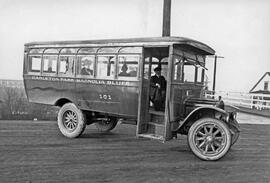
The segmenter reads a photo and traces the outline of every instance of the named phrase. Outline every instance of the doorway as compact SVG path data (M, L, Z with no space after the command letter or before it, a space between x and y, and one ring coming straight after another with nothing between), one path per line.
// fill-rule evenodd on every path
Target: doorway
M161 68L161 74L168 82L169 70L169 53L170 47L168 46L166 47L150 47L144 48L144 52L143 61L141 67L142 68L141 73L141 82L139 96L139 106L137 124L137 136L161 140L163 141L169 139L167 138L169 130L167 126L169 125L168 121L168 117L166 114L167 109L166 104L167 99L165 95L164 102L162 110L155 110L155 104L151 98L150 94L151 92L151 77L155 75L154 69L158 67ZM168 84L165 85L168 87Z

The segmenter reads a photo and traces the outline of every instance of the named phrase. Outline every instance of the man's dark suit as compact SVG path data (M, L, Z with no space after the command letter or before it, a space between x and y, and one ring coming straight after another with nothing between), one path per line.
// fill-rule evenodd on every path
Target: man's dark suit
M164 110L162 109L166 106L164 105L166 94L166 80L163 76L157 77L159 76L155 75L151 77L150 82L150 87L151 85L150 92L150 99L154 104L155 110ZM160 85L160 89L157 85L155 84L159 84Z

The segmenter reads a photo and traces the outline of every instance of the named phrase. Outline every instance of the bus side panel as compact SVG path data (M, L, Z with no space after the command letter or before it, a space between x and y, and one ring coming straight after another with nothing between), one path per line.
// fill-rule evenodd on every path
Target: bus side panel
M135 86L139 83L135 82L137 83L133 83L133 86L124 86L105 84L97 84L77 83L76 86L78 103L79 107L85 110L93 111L102 112L109 114L118 115L124 117L132 117L136 118L137 114L138 100L138 86Z
M29 102L39 103L51 105L54 105L59 99L63 99L63 98L67 99L76 104L75 82L69 82L61 80L61 78L57 78L38 76L24 76L25 89L28 97Z

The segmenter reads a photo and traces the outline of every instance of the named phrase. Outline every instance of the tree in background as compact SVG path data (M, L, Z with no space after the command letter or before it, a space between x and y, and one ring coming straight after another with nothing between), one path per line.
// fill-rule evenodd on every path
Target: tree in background
M35 118L39 120L55 120L57 115L57 111L56 108L51 106L39 104L29 103L26 97L26 96L25 92L23 88L9 87L1 87L0 90L0 97L2 102L0 105L1 105L0 109L1 115L0 115L2 119L18 119L22 120L27 119L31 119L31 120Z
M24 96L22 90L21 92L18 88L10 87L5 87L3 91L3 102L2 107L3 117L10 119L12 118L12 116L18 113L20 113L20 109L21 111L23 107L23 100Z

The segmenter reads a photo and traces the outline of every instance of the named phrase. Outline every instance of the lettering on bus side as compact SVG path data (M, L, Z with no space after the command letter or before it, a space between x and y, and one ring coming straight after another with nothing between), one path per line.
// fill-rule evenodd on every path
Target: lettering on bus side
M134 86L128 81L124 81L106 80L89 79L75 78L67 78L57 77L39 76L31 76L31 79L36 80L53 81L73 82L84 83L92 84L107 85L125 86Z

